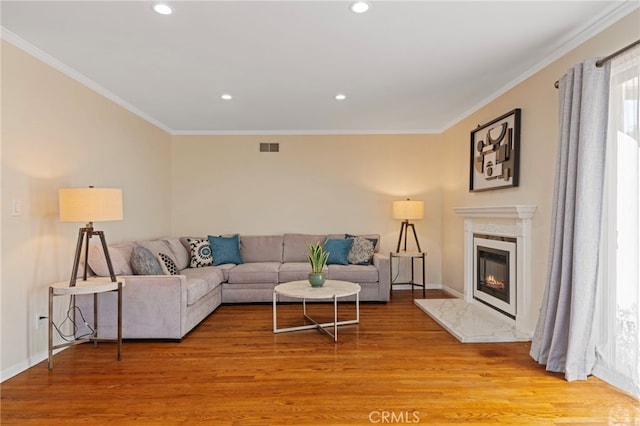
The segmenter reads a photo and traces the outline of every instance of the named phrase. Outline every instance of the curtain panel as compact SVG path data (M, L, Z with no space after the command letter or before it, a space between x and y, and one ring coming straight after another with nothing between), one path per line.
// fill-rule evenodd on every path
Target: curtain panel
M567 380L584 380L591 374L595 363L595 346L594 323L598 277L600 237L607 130L610 67L608 63L601 67L595 67L596 59L589 59L569 70L559 81L560 103L559 107L560 132L556 164L547 281L543 301L529 354L549 371L564 373Z

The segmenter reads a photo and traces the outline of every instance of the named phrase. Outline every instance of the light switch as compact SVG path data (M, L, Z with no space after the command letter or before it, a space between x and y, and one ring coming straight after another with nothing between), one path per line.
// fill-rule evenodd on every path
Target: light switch
M14 216L21 216L22 214L22 200L20 199L13 199L12 202L12 206L11 215Z

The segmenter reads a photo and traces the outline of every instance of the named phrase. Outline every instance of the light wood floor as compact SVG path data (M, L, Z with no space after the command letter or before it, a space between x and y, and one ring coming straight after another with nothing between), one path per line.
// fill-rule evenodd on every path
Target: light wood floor
M561 375L548 373L528 356L529 343L461 344L414 305L409 291L396 291L390 304L361 304L361 323L340 328L338 344L316 330L273 335L271 305L222 306L181 342L124 342L122 361L116 361L114 343L77 345L54 356L54 369L49 371L45 361L1 384L1 424L158 424L255 425L304 424L313 425L417 423L438 424L498 423L509 424L640 424L639 402L592 376L588 381L567 383ZM300 305L290 304L278 309L283 323L293 324L300 317ZM330 305L312 306L317 316L330 316ZM354 304L343 305L342 315L352 314ZM441 297L439 292L430 292L429 297Z

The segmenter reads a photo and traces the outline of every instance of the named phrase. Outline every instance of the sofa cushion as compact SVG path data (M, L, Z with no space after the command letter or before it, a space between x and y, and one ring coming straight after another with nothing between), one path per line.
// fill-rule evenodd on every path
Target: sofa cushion
M307 255L309 252L308 245L317 243L324 244L326 237L325 235L299 234L285 234L283 238L284 245L283 252L283 262L303 262L307 261Z
M289 262L285 263L282 263L279 270L279 282L282 283L293 281L302 280L308 279L308 275L311 271L311 267L309 262ZM325 271L327 271L325 266Z
M282 262L283 246L283 235L268 235L266 236L240 236L240 253L241 257L244 262Z
M377 239L372 239L349 235L346 237L354 240L348 255L348 260L350 264L354 264L367 265L371 264L372 258L375 251L375 246L377 243Z
M196 268L209 266L213 266L213 259L211 247L208 238L203 239L197 238L186 238L190 248L190 261L189 266L192 268Z
M190 268L182 270L180 273L186 276L187 280L187 305L191 305L195 303L221 284L223 280L223 275L220 269L212 267L203 267L199 268Z
M351 247L353 243L353 239L346 239L327 239L324 245L324 250L329 253L327 264L329 265L334 264L347 265L349 264L348 257L349 252Z
M227 282L228 281L229 271L237 266L238 265L232 264L225 264L221 265L215 266L216 269L220 271L223 275L223 282Z
M170 256L164 253L159 253L158 256L162 269L165 275L177 275L179 271L175 263Z
M176 238L168 238L164 240L169 247L177 268L180 270L185 268L189 266L190 260L190 251L186 250L180 241Z
M210 267L192 268L187 268L180 271L180 274L186 276L187 280L196 279L205 279L209 281L216 286L223 282L223 274L222 270L218 267L208 266Z
M132 242L119 245L114 245L108 247L110 257L115 275L133 275L133 270L130 262L133 249L136 244ZM88 263L92 271L99 276L109 276L109 272L103 250L101 244L95 244L90 247L88 255Z
M228 277L228 283L278 283L278 272L281 264L278 262L253 262L241 264L229 270Z
M163 270L158 260L151 251L144 247L140 246L135 246L132 251L131 260L131 264L134 274L139 275L160 275L164 274Z
M211 246L213 258L213 265L215 266L229 263L236 264L242 264L243 260L240 254L239 247L239 236L235 235L230 237L214 236L209 235L208 238Z
M365 265L328 265L328 274L327 278L333 280L341 280L359 283L371 283L378 282L379 275L378 270L375 266L371 265L363 266Z

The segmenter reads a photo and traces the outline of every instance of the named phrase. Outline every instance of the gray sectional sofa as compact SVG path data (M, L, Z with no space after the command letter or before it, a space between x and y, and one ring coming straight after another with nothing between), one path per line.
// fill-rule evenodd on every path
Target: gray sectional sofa
M223 303L245 303L272 302L273 288L279 283L307 279L310 267L306 257L308 250L307 244L357 237L341 234L327 235L285 234L281 235L249 236L241 235L236 237L241 263L209 264L199 256L206 237L165 238L151 241L140 241L110 246L109 251L116 275L126 280L123 292L123 338L136 339L181 339ZM380 236L375 234L357 236L375 244L369 262L338 264L328 264L326 278L360 283L361 288L360 301L388 302L390 292L389 273L389 257L379 253ZM99 336L105 338L116 337L116 294L100 294L98 310ZM149 275L136 275L137 257L142 247L159 259L164 273ZM88 261L91 271L99 276L109 276L100 244L91 247ZM93 296L78 296L75 303L91 326L93 321ZM80 320L78 336L89 331ZM215 249L212 258L216 258Z

